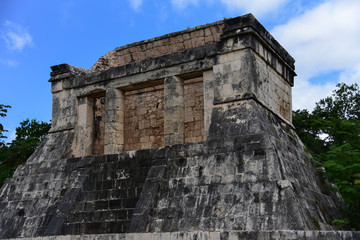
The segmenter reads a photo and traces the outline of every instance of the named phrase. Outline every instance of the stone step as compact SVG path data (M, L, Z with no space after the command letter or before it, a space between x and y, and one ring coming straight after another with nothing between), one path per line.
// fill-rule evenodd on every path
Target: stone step
M117 210L113 209L115 210L107 210L87 212L77 212L69 215L68 219L68 223L80 223L99 222L103 222L122 221L126 221L130 220L133 213L133 209L123 209Z
M95 210L117 209L131 209L135 208L138 198L129 198L125 199L108 200L104 200L96 201L92 202Z
M68 239L85 240L94 239L111 240L116 239L127 240L142 239L140 240L155 239L167 239L186 240L190 239L207 240L241 240L264 239L282 240L287 239L308 240L312 240L316 239L321 240L356 239L360 239L360 231L326 231L282 230L252 231L230 231L226 230L224 231L187 231L165 232L132 233L121 233L93 234L80 234L69 236L70 235L47 236L30 238L32 237L20 238L22 237L8 239L11 240L55 240L70 240Z
M116 189L111 189L95 191L90 191L82 192L80 193L78 198L82 201L86 201L107 200L115 200L119 199L136 198L141 194L142 188L140 187L136 187L136 188Z
M96 221L98 222L82 223L68 223L64 224L62 230L62 234L68 235L77 234L89 234L108 233L122 233L126 232L127 227L130 222L131 221L116 221L102 222Z

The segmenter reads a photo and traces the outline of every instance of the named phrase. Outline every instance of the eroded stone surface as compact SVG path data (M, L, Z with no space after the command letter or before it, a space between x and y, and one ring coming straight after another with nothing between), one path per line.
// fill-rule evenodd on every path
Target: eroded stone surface
M106 113L105 106L105 97L95 97L94 100L94 107L93 112L94 114L93 119L94 123L93 134L93 141L92 146L93 144L93 149L92 154L95 155L103 155L104 153L104 148L105 128L105 111Z
M124 135L125 139L124 146L124 151L136 150L160 147L164 147L164 85L158 85L156 86L125 92L125 106Z
M228 231L216 232L209 232L205 231L197 232L183 232L161 233L144 233L112 234L90 235L81 235L48 237L40 238L43 240L86 240L90 239L99 240L140 240L144 239L155 240L186 240L190 239L207 240L251 240L255 239L260 240L282 240L286 239L299 240L336 240L340 239L349 240L355 240L360 239L360 235L359 232L342 231L296 231L286 230L284 231L242 231L232 232ZM33 240L40 240L37 238L29 238ZM16 238L16 240L20 240L24 238Z
M51 239L213 239L316 239L359 238L359 233L339 232L331 224L331 220L341 218L340 209L343 203L339 197L325 189L312 164L312 159L293 130L291 124L291 90L294 75L294 60L250 14L237 18L229 19L118 48L102 57L90 71L63 64L52 67L51 80L53 99L53 126L45 140L25 164L17 169L13 178L7 180L0 191L0 238L55 236Z
M202 141L205 139L204 132L204 92L203 77L195 78L184 81L184 96L185 120L184 118L185 143Z
M194 48L218 41L222 33L222 29L224 25L223 21L219 21L214 23L196 27L191 29L169 34L161 37L151 39L136 43L131 44L121 47L109 52L98 60L90 70L95 72L103 70L107 70L112 67L116 67L122 65L151 58L155 58L172 53L180 52L185 50Z

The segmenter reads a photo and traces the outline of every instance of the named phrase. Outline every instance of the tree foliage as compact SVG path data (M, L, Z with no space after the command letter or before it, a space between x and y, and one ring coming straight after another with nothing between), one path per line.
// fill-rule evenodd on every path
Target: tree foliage
M5 132L7 132L7 129L6 131L1 123L0 122L0 147L4 145L4 141L1 140L2 139L6 138L7 137L2 134ZM0 104L0 117L5 117L7 112L7 108L12 108L8 105L6 105Z
M304 110L298 110L293 112L293 125L295 126L297 134L303 142L308 148L312 154L319 154L327 150L326 142L321 138L322 134L323 134L319 128L319 123L320 119L308 112L305 108Z
M11 177L17 166L24 163L30 156L34 152L37 147L44 139L47 133L51 127L51 124L46 122L39 122L33 118L32 120L26 119L20 123L20 126L16 128L16 138L7 144L3 144L0 148L0 187L6 178Z
M344 212L346 218L343 222L347 223L348 227L360 229L360 93L359 86L355 84L349 86L343 83L338 84L332 95L319 101L313 111L310 113L306 110L298 110L293 112L293 123L299 136L317 161L324 165L326 170L325 175L329 180L335 183L347 206Z

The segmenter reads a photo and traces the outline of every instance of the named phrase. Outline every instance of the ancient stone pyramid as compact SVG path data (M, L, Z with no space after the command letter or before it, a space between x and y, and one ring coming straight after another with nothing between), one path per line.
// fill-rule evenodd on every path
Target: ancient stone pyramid
M252 15L248 14L120 47L102 57L89 71L64 64L53 66L50 80L53 97L52 127L46 139L24 165L19 167L12 178L7 180L0 191L0 238L73 239L313 239L360 239L359 232L338 231L330 222L341 217L342 200L326 188L312 164L312 159L295 133L291 123L291 113L294 60Z

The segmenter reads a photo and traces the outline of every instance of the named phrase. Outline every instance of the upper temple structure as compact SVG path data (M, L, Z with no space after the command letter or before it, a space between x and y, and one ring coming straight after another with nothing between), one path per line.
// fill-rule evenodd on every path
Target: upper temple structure
M317 176L311 157L293 130L292 121L292 98L291 89L294 83L294 60L251 14L224 20L116 48L102 57L88 70L64 64L53 66L50 80L53 97L52 127L44 141L24 165L18 167L13 177L5 182L0 191L0 238L70 239L169 239L173 240L198 239L220 240L241 239L360 239L360 232L341 231L331 224L333 219L341 219L342 198L327 187L329 183Z

